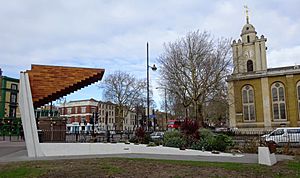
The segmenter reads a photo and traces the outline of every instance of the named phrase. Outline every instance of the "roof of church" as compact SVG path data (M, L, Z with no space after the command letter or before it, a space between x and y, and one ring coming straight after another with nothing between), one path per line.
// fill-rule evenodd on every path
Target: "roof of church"
M296 65L294 66L286 66L282 67L270 68L267 69L268 72L281 71L285 71L290 70L288 71L293 70L300 69L300 65Z
M92 68L68 67L62 66L38 65L33 65L31 66L31 70L27 70L26 73L28 73L29 77L33 103L34 107L38 107L60 98L64 96L80 89L102 79L103 75L105 71L104 69Z
M242 29L241 36L245 34L253 33L257 34L257 31L256 33L255 28L252 24L246 23L243 27Z

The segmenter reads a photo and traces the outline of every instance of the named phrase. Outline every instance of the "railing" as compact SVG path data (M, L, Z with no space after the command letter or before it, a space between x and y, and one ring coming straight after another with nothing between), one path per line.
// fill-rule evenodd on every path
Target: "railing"
M246 145L250 143L251 142L255 142L259 145L267 145L266 142L274 142L277 146L281 147L282 146L296 147L300 147L300 133L291 133L279 135L269 135L271 131L272 130L239 130L235 131L224 131L214 132L217 133L222 133L231 136L237 145Z
M113 142L111 143L126 141L132 138L134 134L132 133L134 132L113 131L107 131L100 133L91 133L81 132L71 133L67 133L63 130L44 130L39 132L39 138L40 142L62 142L71 143L78 142L82 143L89 142Z

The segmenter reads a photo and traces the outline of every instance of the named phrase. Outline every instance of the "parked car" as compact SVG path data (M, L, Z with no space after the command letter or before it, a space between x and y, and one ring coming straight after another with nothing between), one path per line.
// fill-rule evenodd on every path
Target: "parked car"
M271 132L271 133L263 135L262 137L264 138L266 142L268 142L272 141L276 143L277 144L286 143L290 142L291 143L295 143L300 144L300 127L288 127L284 128L278 128Z
M164 133L165 132L154 132L150 134L151 139L155 140L156 139L163 139Z

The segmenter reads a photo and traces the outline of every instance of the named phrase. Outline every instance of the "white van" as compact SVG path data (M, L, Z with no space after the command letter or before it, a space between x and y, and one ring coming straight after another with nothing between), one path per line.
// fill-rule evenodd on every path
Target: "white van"
M284 127L282 128L278 128L273 131L270 133L263 136L261 136L265 138L265 141L273 141L277 144L284 143L295 143L300 144L300 127Z

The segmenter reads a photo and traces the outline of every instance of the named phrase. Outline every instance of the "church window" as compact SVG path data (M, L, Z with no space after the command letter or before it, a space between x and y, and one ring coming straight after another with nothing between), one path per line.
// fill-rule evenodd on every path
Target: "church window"
M298 117L300 121L300 80L297 84L297 94L298 98L297 96L298 104L298 111L299 117Z
M278 82L274 83L271 88L272 98L273 116L274 120L283 119L285 120L286 118L286 111L285 96L284 85L282 83Z
M247 35L247 42L250 43L250 37L251 36Z
M252 60L248 60L247 63L247 72L252 72L253 70L253 61Z
M253 88L249 85L247 85L242 88L242 93L243 111L243 115L244 121L255 121L255 114L254 97L254 92Z

